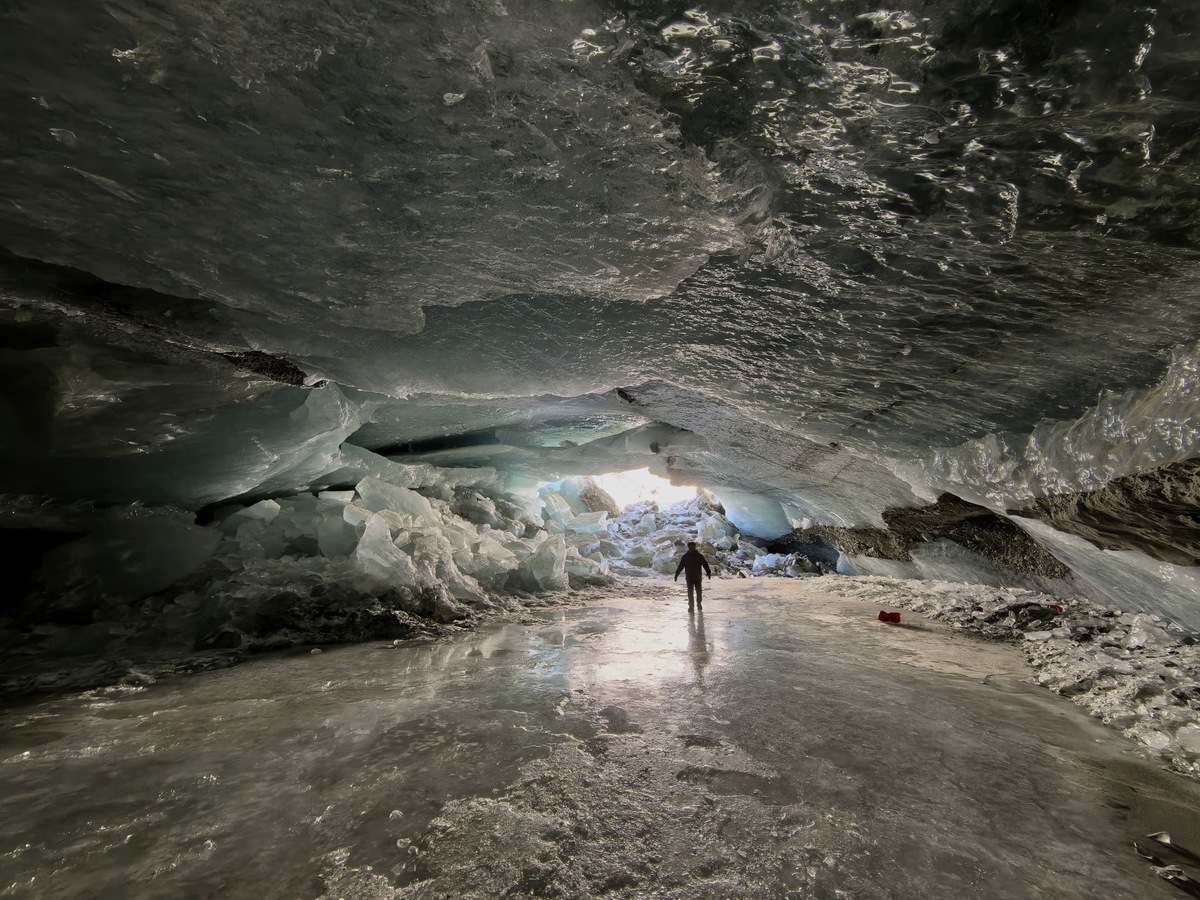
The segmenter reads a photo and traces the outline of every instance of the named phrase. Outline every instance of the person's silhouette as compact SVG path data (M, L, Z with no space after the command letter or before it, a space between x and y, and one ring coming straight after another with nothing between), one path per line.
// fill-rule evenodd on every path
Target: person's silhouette
M687 550L681 557L675 575L676 582L680 573L684 571L687 588L689 611L694 608L694 603L702 608L702 587L701 570L711 579L711 571L707 560L696 548L696 542L687 542Z

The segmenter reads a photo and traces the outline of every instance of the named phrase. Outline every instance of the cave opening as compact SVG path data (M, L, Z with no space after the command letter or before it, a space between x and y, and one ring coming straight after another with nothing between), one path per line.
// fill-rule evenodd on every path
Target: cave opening
M695 485L679 485L652 473L646 468L604 474L595 476L594 481L599 487L611 496L621 511L637 503L654 502L662 508L686 501L696 496L698 489Z

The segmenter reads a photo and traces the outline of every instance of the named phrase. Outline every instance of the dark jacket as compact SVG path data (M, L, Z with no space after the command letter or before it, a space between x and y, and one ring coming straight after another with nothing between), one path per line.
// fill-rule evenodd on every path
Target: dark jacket
M681 558L675 574L676 578L681 571L686 571L686 581L695 582L701 580L701 569L711 577L711 571L706 559L698 550L693 549L685 552Z

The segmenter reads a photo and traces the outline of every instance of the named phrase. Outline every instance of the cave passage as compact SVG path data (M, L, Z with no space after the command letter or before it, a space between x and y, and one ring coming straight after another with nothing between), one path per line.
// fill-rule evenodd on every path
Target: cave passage
M885 7L834 0L467 2L151 0L87 3L5 0L0 18L0 560L0 897L173 897L958 898L1154 898L1174 891L1130 847L1153 831L1200 849L1200 153L1199 3L900 0ZM672 574L692 541L713 565L703 618L689 619ZM664 480L631 495L599 478L629 470L696 489L675 506Z

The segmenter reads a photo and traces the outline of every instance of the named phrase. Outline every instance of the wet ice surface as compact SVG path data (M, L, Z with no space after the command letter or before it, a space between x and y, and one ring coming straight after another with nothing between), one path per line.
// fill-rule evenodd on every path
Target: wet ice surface
M712 581L703 614L688 617L680 587L651 581L591 608L547 611L442 642L395 648L378 643L268 658L145 688L100 690L8 709L0 724L0 897L495 897L499 896L820 897L1173 897L1129 847L1134 835L1166 828L1184 845L1197 846L1199 791L1195 784L1146 762L1128 741L1029 682L1019 654L906 612L904 627L882 625L871 604L818 597L819 580Z

